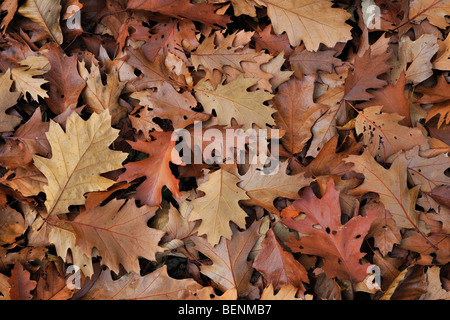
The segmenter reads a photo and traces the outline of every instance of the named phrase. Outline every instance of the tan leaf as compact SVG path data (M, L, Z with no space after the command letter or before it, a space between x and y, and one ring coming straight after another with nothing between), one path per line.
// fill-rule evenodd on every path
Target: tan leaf
M439 70L450 70L450 37L448 34L446 38L443 42L438 40L439 49L437 53L436 59L433 62L433 68Z
M20 96L20 92L11 92L10 89L13 83L13 80L11 80L11 72L9 68L0 78L0 112L1 116L0 121L0 132L5 132L12 131L21 121L20 117L14 115L10 115L6 113L7 110L15 105L17 101Z
M47 184L47 180L43 174L39 171L34 168L34 170L25 169L21 167L16 168L18 169L7 171L4 176L0 178L0 183L6 185L15 190L20 192L24 197L28 197L37 195L41 192L43 192L43 187Z
M418 194L418 186L410 190L407 186L407 170L406 168L408 161L404 155L397 156L388 171L373 159L369 152L365 151L361 156L351 155L343 161L354 163L353 170L364 174L365 178L363 183L355 189L350 191L350 194L362 195L368 192L374 192L379 194L380 200L384 205L386 209L390 211L398 227L411 228L419 230L419 213L414 209Z
M342 124L341 122L344 117L345 120L346 109L346 105L343 101L344 91L344 86L340 85L333 88L329 88L325 93L321 95L316 99L316 103L330 106L329 109L316 121L311 130L313 137L306 156L316 157L327 141L337 134L336 126Z
M122 265L126 271L138 273L140 269L138 257L142 257L151 260L155 260L155 253L165 251L157 245L164 233L165 232L147 227L147 221L154 216L156 209L155 207L144 206L137 208L134 201L117 200L113 199L104 206L84 211L77 216L73 222L73 228L77 239L76 243L88 257L95 246L102 258L101 263L105 265L115 273L119 273L119 265Z
M246 61L250 62L254 61L257 56L262 55L254 50L242 50L250 40L253 33L251 32L239 31L227 36L222 36L219 31L207 38L201 43L195 51L191 53L191 61L196 70L198 70L200 66L206 71L206 79L210 79L212 75L213 70L218 70L223 72L223 66L230 66L242 72L244 71L241 66L241 62ZM246 41L242 43L241 39L246 39ZM239 41L239 45L235 43Z
M245 219L247 215L245 211L239 206L239 201L249 199L244 190L236 186L240 181L236 176L222 169L208 175L208 180L200 185L197 190L203 191L205 195L196 199L191 202L193 208L189 216L189 221L202 220L197 232L200 235L206 234L209 243L214 246L219 243L221 236L227 239L231 239L232 233L230 226L230 221L234 223L241 228L245 228Z
M410 128L399 124L403 117L395 113L381 112L382 106L374 106L365 109L359 113L356 118L355 127L357 135L363 134L362 144L367 147L368 152L379 161L390 162L389 158L399 151L408 150L418 145L421 151L429 149L428 141L419 128Z
M445 175L446 170L450 167L450 158L445 154L441 154L435 157L430 158L426 158L419 156L419 147L415 147L405 152L406 158L410 161L407 165L408 171L408 181L415 186L419 185L422 192L430 192L435 188L442 185L450 185L450 177Z
M275 125L275 120L271 117L275 110L271 107L262 104L266 101L271 99L273 95L267 92L261 90L257 90L249 93L246 89L257 83L258 79L246 78L240 76L235 80L227 84L219 84L215 90L209 81L200 81L195 87L196 92L195 96L202 105L207 113L211 114L214 109L217 115L217 121L219 125L231 125L231 120L234 119L241 125L243 130L251 129L253 123L261 128L265 128L266 124Z
M279 164L278 172L270 175L266 174L256 165L251 165L245 174L241 176L237 172L237 177L242 181L238 183L239 187L246 191L247 196L250 197L250 200L244 200L242 203L247 206L260 206L273 213L277 213L278 211L273 204L274 200L279 197L284 197L290 199L299 199L298 191L303 187L309 185L312 180L311 178L306 178L304 173L300 173L295 175L287 175L286 170L288 165L288 161Z
M60 25L60 17L61 7L60 0L28 0L19 8L18 13L30 19L36 23L44 29L53 40L60 44L63 42L63 36Z
M38 101L38 97L44 98L48 98L47 91L41 88L42 85L49 82L41 78L35 78L35 76L39 76L43 75L47 72L46 67L50 65L48 59L43 56L30 56L23 60L19 63L24 67L13 68L11 71L11 76L15 83L17 90L22 92L27 101L27 94L28 92L34 101Z
M400 229L396 224L390 212L384 208L383 204L376 202L372 202L374 203L369 203L364 206L364 211L373 210L377 211L377 216L372 224L369 232L368 237L374 237L375 242L375 246L379 249L382 255L385 256L392 251L394 244L399 244L401 240L401 236Z
M399 46L399 66L401 69L406 71L406 79L407 83L412 83L415 85L429 78L433 73L431 59L439 49L439 45L437 43L437 39L435 35L425 34L413 42L409 37L405 35L401 38Z
M92 63L90 72L86 69L84 61L78 63L78 69L81 76L86 82L86 86L82 92L82 96L85 102L88 105L91 112L101 113L107 109L111 115L112 119L111 120L113 125L118 123L120 119L126 115L126 109L119 105L119 97L126 83L120 82L118 74L115 69L109 74L107 76L106 85L103 85L102 79L99 68Z
M308 51L317 51L321 42L330 48L334 47L337 42L346 42L351 39L350 26L344 22L350 17L350 14L344 10L339 8L332 8L333 2L326 0L319 1L309 0L254 0L258 4L267 7L267 13L272 22L274 33L279 34L286 32L292 46L298 46L302 40Z
M446 290L442 288L442 284L440 279L440 275L441 269L437 266L432 266L426 271L427 287L427 292L419 298L422 300L450 300L450 291L446 291Z
M410 4L409 17L413 22L418 23L426 19L432 24L444 30L448 25L446 18L449 14L450 10L450 1L446 0L436 1L438 0L412 0Z
M3 245L13 243L17 237L21 236L26 230L25 222L23 216L18 212L12 208L7 206L0 208L0 245Z
M113 184L112 180L99 176L103 173L121 168L127 155L121 152L109 150L108 146L118 137L118 130L111 128L111 116L105 111L100 114L93 113L87 122L74 112L68 118L66 124L66 132L56 123L52 121L47 136L49 142L52 148L52 158L48 159L38 156L33 157L36 166L46 177L49 183L44 188L47 198L45 203L48 215L55 215L68 212L69 205L82 205L85 201L84 194L87 192L105 190Z
M298 289L292 285L286 285L280 288L276 294L274 290L272 283L268 286L268 287L264 288L260 299L263 300L312 300L312 295L306 295L305 299L296 297L296 296Z
M129 96L139 100L139 104L147 108L138 113L139 117L135 116L130 116L131 121L138 126L133 125L134 129L141 130L145 133L154 128L161 130L152 120L156 117L163 119L170 119L174 129L182 129L197 121L205 121L209 118L208 114L196 112L192 109L196 107L197 102L193 96L188 92L179 93L169 84L165 82L161 86L156 93L150 90L134 92Z
M258 231L260 223L256 221L245 231L239 232L234 227L233 236L230 240L222 238L219 244L213 247L203 238L199 237L192 237L196 249L201 252L213 261L213 265L204 265L200 267L200 272L211 279L216 287L223 292L235 288L239 297L253 296L255 288L250 282L250 278L253 272L252 261L247 261L247 258L252 248L259 236Z
M93 286L82 299L85 300L185 300L189 295L190 291L198 290L202 287L198 283L191 279L176 280L168 275L166 264L151 273L144 276L134 273L129 273L124 275L117 280L113 280L109 270L103 271Z

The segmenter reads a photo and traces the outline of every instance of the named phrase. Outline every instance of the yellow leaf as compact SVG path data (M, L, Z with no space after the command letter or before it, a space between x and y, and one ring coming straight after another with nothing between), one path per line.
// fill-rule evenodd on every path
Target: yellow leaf
M100 114L93 113L88 121L84 121L75 111L67 118L65 133L57 122L51 121L49 130L46 134L52 150L52 158L48 159L38 156L33 157L35 166L46 176L49 184L43 188L47 198L45 203L48 215L55 215L68 212L69 205L83 205L85 201L84 194L88 192L105 190L114 184L112 180L100 176L100 174L121 168L127 154L111 150L107 147L118 137L118 130L111 128L111 116L106 111Z
M202 220L198 230L199 235L206 234L209 243L214 246L219 242L221 236L231 240L232 231L230 227L230 221L234 222L239 228L245 228L245 219L247 215L245 211L237 204L241 200L248 200L245 191L236 186L240 181L235 175L221 169L209 175L208 180L200 185L198 190L205 192L205 196L197 198L191 202L193 208L189 216L189 221Z
M217 117L217 121L219 125L231 125L231 120L235 119L239 124L243 126L242 130L251 129L253 123L261 128L265 128L267 123L274 126L275 122L272 115L276 110L263 104L266 101L271 99L273 95L267 92L261 90L257 90L253 92L248 92L247 89L257 83L258 79L239 77L235 80L225 85L219 84L215 90L208 81L200 81L195 88L196 92L195 95L197 99L203 106L206 112L211 113L215 110Z

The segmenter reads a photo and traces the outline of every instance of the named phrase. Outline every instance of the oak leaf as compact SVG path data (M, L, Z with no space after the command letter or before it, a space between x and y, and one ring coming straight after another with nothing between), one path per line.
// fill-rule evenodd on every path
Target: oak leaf
M39 76L43 75L48 71L46 67L49 65L48 59L43 56L30 56L23 60L19 63L23 66L11 69L11 75L14 82L17 90L22 92L26 100L28 101L27 94L28 92L33 100L37 102L39 97L44 98L48 98L48 95L45 89L40 87L44 84L48 82L41 78L35 78L35 76Z
M240 297L255 296L255 288L249 281L253 272L252 261L247 261L248 256L259 236L258 230L261 222L256 221L246 230L238 233L237 228L233 227L233 235L231 239L221 238L220 243L213 247L208 241L200 237L191 237L196 249L212 260L213 265L201 265L200 272L209 278L214 282L214 286L223 292L235 288Z
M233 118L241 125L243 130L251 129L253 123L261 128L265 128L267 124L274 125L275 121L271 116L276 110L264 104L265 101L272 99L273 95L260 89L249 93L247 89L257 83L258 79L244 78L242 75L233 81L227 84L220 84L214 89L210 82L202 80L195 87L195 96L198 101L204 107L205 111L211 114L214 109L217 115L217 124L230 126Z
M164 233L163 231L154 229L147 227L147 221L154 216L156 209L144 206L137 209L134 201L116 200L113 199L104 206L91 209L80 213L73 221L73 228L75 233L77 246L89 257L94 247L98 250L99 254L102 258L102 264L107 265L109 269L117 273L119 272L119 265L122 265L126 271L138 273L140 269L138 258L141 257L150 260L156 260L155 253L165 251L157 245Z
M411 40L408 36L404 35L401 39L399 46L399 66L400 70L405 70L406 82L415 85L429 78L433 73L431 59L439 49L439 45L437 43L437 39L434 35L428 34L424 34L414 41Z
M312 137L311 128L317 120L327 109L326 105L314 103L313 98L315 76L307 76L302 80L293 78L287 82L283 83L278 89L277 93L273 99L274 106L278 112L274 114L275 121L278 127L286 132L280 141L283 145L290 153L295 154L300 153L310 138Z
M356 142L355 139L350 136L347 137L342 144L338 148L338 136L336 135L327 142L320 151L318 155L311 161L307 167L307 170L316 176L337 175L341 176L351 171L351 165L345 163L344 158L352 154L358 154L361 148L361 144Z
M427 158L421 157L419 153L419 149L417 146L405 152L405 156L409 161L407 165L408 175L408 181L415 186L419 185L422 192L430 192L437 187L444 185L450 185L450 177L444 174L449 167L450 169L450 158L444 154L441 154L435 157Z
M142 10L156 12L176 18L182 18L190 20L198 21L207 25L213 26L214 25L219 25L225 27L227 23L231 22L229 16L217 14L216 11L220 9L220 6L207 3L203 3L195 4L190 2L190 0L156 0L152 1L138 0L130 0L127 5L127 9Z
M254 0L258 4L267 7L267 13L272 22L273 29L276 34L286 33L292 46L298 46L302 40L307 50L312 51L317 51L321 42L330 48L335 46L337 42L346 42L351 39L351 27L344 22L351 16L345 10L338 8L332 8L332 2L327 0L316 1L310 0ZM316 14L320 11L320 15Z
M341 125L347 120L347 107L343 100L344 92L344 85L338 85L334 87L329 86L325 93L316 98L316 103L329 106L329 109L316 121L311 130L313 137L306 155L309 156L316 157L325 144L329 140L338 133L336 126Z
M250 62L254 61L259 56L263 54L254 50L245 50L253 34L250 32L240 31L227 36L224 36L218 32L207 38L200 44L196 50L191 53L190 60L197 71L201 65L202 69L206 71L206 79L211 79L213 70L218 70L222 72L225 66L230 66L242 72L244 71L242 68L241 63L245 61Z
M351 101L356 100L369 100L374 96L366 90L370 89L378 89L384 87L388 82L377 77L391 69L387 62L391 55L390 53L386 53L376 54L372 53L373 48L370 47L362 53L355 56L354 68L353 72L350 72L345 80L345 90L344 99Z
M78 63L78 67L80 75L86 82L86 86L82 92L82 96L85 102L88 106L91 112L101 113L105 110L109 110L112 119L111 120L113 125L117 124L121 118L123 118L126 114L126 109L119 105L119 97L125 85L119 79L118 71L114 70L109 74L107 74L107 78L106 85L103 84L99 68L92 63L90 72L86 69L84 61Z
M426 272L427 288L427 292L418 299L421 300L450 300L450 293L442 287L442 283L440 279L440 275L441 269L437 266L431 266Z
M170 52L178 57L188 65L190 64L185 51L190 52L199 46L199 43L196 37L195 31L196 31L194 23L188 20L172 20L165 23L159 23L150 30L150 34L146 40L146 44L142 45L142 50L149 61L153 61L161 51L165 55Z
M284 250L276 238L272 228L266 234L265 238L262 242L262 247L255 259L253 263L253 267L260 272L264 274L265 280L273 286L275 290L283 289L283 286L290 285L300 289L300 293L303 294L305 290L303 283L309 283L309 281L306 270L303 265L294 258L292 254Z
M389 161L389 158L399 151L408 150L418 145L421 151L429 149L428 140L420 129L416 127L414 128L407 127L399 124L403 117L395 113L381 112L382 106L374 106L365 109L357 115L355 125L356 134L363 134L362 142L364 146L367 146L367 151L379 161Z
M331 50L312 52L305 49L301 51L295 52L289 57L289 62L296 76L301 79L304 75L308 75L315 74L319 69L328 73L332 73L335 66L339 66L342 65L341 59L335 58L336 51Z
M270 54L275 55L282 53L284 53L284 57L287 58L290 56L293 51L292 47L290 45L289 40L285 32L279 35L272 34L272 25L267 25L262 31L258 25L255 33L253 34L252 38L255 42L255 48L258 52L264 49L268 50Z
M419 229L419 212L415 210L415 205L419 190L417 186L409 190L407 183L407 165L408 161L404 154L397 156L388 170L383 167L373 159L369 152L365 151L361 156L351 155L344 160L354 164L353 170L364 174L364 182L355 189L350 191L350 194L362 195L368 192L375 192L379 194L380 200L384 205L386 209L390 211L398 227L413 228L417 230L423 230L421 225Z
M375 242L375 246L379 249L382 255L385 256L392 251L395 244L400 244L401 238L400 228L396 224L390 212L384 208L383 204L378 202L372 202L365 205L363 210L366 212L369 210L373 210L377 212L377 216L372 224L369 232L367 237L373 237Z
M15 105L17 101L20 96L20 92L11 92L10 89L13 83L13 80L11 80L11 72L9 68L0 78L0 112L1 116L0 123L0 132L5 132L12 131L21 121L20 117L14 115L10 115L6 113L7 110Z
M118 137L118 130L111 127L111 116L105 111L100 114L93 113L87 122L74 112L67 118L65 133L57 123L51 121L49 130L46 135L52 149L52 158L48 159L38 156L33 157L35 166L46 176L49 184L43 188L47 198L45 205L50 216L68 212L69 205L81 205L85 203L84 193L94 191L105 190L113 184L112 180L100 176L100 174L122 168L122 161L126 159L126 154L108 149L108 146Z
M26 227L24 219L21 214L12 208L7 206L0 208L0 245L3 245L13 243L17 237L21 236L25 231Z
M36 281L30 279L30 272L23 268L23 266L19 264L15 264L14 268L12 271L11 276L8 280L10 287L9 293L11 300L32 300L32 295L30 292L35 289L36 285Z
M28 0L18 9L18 13L28 18L42 27L53 40L59 44L63 43L63 36L60 25L60 17L61 7L60 0Z
M77 105L79 97L86 84L79 74L77 67L77 60L75 56L68 56L62 53L59 47L55 46L51 46L45 54L50 63L51 69L45 74L44 78L49 84L48 98L46 98L46 102L49 107L55 114L59 114L65 111L70 105Z
M361 245L370 228L370 226L376 216L373 212L369 213L366 217L358 216L351 219L343 225L341 223L341 211L339 201L339 193L334 187L334 183L331 178L327 185L326 193L320 199L315 196L311 188L307 188L302 191L300 199L296 200L293 204L294 208L305 213L305 218L294 220L291 218L284 219L283 223L291 229L301 233L300 239L291 238L288 244L292 251L308 254L318 255L324 258L324 265L322 268L329 277L336 277L354 282L362 281L367 275L368 264L361 265L359 261L365 254L360 252Z
M168 119L172 120L172 125L174 129L182 129L192 124L196 121L206 121L210 117L208 114L197 112L192 109L196 107L197 102L193 95L186 91L181 93L177 92L170 84L164 82L156 92L149 90L134 92L129 96L139 100L139 104L146 107L136 115L130 117L134 128L145 133L152 129L161 130L157 124L153 122L153 118Z
M193 208L189 215L189 221L202 220L197 231L199 235L206 235L209 243L213 246L217 245L222 237L227 239L231 239L232 233L230 226L231 221L241 228L245 228L245 219L247 216L246 212L239 206L239 201L249 199L245 191L237 186L240 181L236 176L222 169L208 175L208 180L198 186L198 190L204 192L205 195L197 198L190 203Z
M25 123L18 127L13 136L6 140L5 144L0 147L0 162L6 167L12 169L16 169L20 167L34 172L36 169L32 163L34 154L38 154L42 156L46 156L50 155L50 146L45 135L49 127L49 123L41 121L42 114L39 106L34 112L30 119Z
M135 162L130 162L125 165L126 171L118 177L118 181L125 181L130 182L145 175L146 180L140 184L136 190L135 198L145 204L152 206L157 206L161 203L162 197L162 189L164 185L170 190L175 197L180 197L178 184L179 180L175 178L170 168L169 163L172 159L172 155L176 141L171 141L172 132L155 132L151 134L156 140L147 142L139 140L135 142L127 141L135 151L136 150L149 154L148 158Z
M181 300L186 299L189 295L190 291L194 291L202 288L198 283L191 279L178 280L169 276L167 272L167 266L164 265L151 273L144 276L134 273L128 273L116 280L113 280L110 270L106 270L102 272L97 280L87 294L83 296L82 300Z
M412 126L411 118L410 105L410 98L405 96L405 91L406 77L404 72L402 72L397 82L394 86L388 85L384 87L377 90L369 90L369 92L373 97L370 101L357 105L357 108L363 109L372 106L382 106L382 111L390 113L395 113L405 118L398 123L407 126Z
M262 169L256 165L250 165L246 173L242 175L236 172L237 177L242 181L238 183L239 187L246 191L247 196L251 199L242 201L243 205L251 206L256 205L264 208L270 212L275 213L279 211L274 207L273 203L276 198L281 197L292 199L298 199L298 191L305 186L309 186L313 179L305 177L305 173L301 173L294 175L288 175L286 172L288 165L287 161L280 164L277 172L273 174L265 174Z
M280 288L276 294L272 284L271 283L268 287L264 288L264 289L261 295L261 300L312 300L312 295L306 295L305 299L297 297L297 293L298 289L292 285L286 285Z
M433 68L439 70L444 70L442 71L449 70L450 68L450 37L448 34L446 38L443 42L438 40L439 49L437 53L436 58L433 62Z
M445 29L448 25L446 18L450 10L450 1L446 0L436 1L438 0L414 0L410 2L409 17L413 22L418 23L426 19L432 24L440 28Z
M66 283L66 279L60 274L53 262L46 269L46 273L41 277L37 283L36 292L34 295L33 299L38 300L68 300L73 296L75 292L74 288L69 288Z

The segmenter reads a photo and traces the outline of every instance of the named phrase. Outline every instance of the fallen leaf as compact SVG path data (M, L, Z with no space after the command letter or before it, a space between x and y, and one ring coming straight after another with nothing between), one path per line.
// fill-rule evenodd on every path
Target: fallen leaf
M49 130L46 135L52 149L52 158L48 159L38 156L33 157L35 166L46 176L49 184L43 188L48 198L45 203L48 215L55 215L68 212L69 205L80 205L85 203L84 193L94 191L105 190L115 182L100 176L99 174L121 168L122 161L126 159L126 154L108 149L108 147L118 136L117 130L111 127L111 116L105 111L100 114L92 114L89 120L85 121L74 112L68 117L65 133L58 124L52 121Z

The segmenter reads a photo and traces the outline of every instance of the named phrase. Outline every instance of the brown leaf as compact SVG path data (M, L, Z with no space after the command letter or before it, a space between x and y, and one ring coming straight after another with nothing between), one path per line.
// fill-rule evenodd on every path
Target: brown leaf
M44 79L48 81L49 89L48 93L49 97L46 98L46 102L51 110L58 115L64 112L72 105L77 105L78 99L86 84L85 80L79 75L77 67L77 60L75 56L68 56L62 53L61 49L55 45L51 45L47 47L48 51L44 54L50 62L51 70L45 74Z
M386 62L391 57L390 53L384 53L377 55L372 54L372 48L370 48L360 55L356 55L354 65L354 72L349 73L345 81L345 91L344 98L349 101L360 100L369 100L374 96L366 90L370 89L378 89L384 87L388 82L377 77L388 71L390 67Z
M36 281L30 279L30 273L26 270L23 269L22 265L16 263L12 271L11 276L8 280L8 283L11 285L9 295L12 300L31 300L32 296L31 291L35 289L36 285Z
M262 248L256 257L253 263L253 267L260 272L264 274L266 281L274 286L274 290L278 290L288 284L300 289L302 296L305 290L303 283L309 283L306 270L289 252L285 251L276 238L274 233L271 228L267 233L265 238L262 243Z
M224 292L230 289L237 288L238 296L243 297L247 296L251 297L255 295L255 288L249 281L253 271L252 265L252 261L247 261L247 257L259 236L258 231L260 223L255 221L245 232L238 232L234 227L233 236L230 240L222 238L219 244L213 247L203 238L193 236L192 241L195 243L196 249L204 254L213 261L213 265L203 265L200 269L202 274L210 278L213 282L215 287Z
M151 2L142 0L130 0L127 5L127 9L141 10L145 10L153 12L157 12L166 15L177 18L184 18L190 20L199 21L205 24L213 26L214 25L219 25L225 27L230 21L229 17L225 15L220 15L215 12L221 7L213 4L204 3L194 4L187 0L179 0L175 1L171 0L156 0Z
M308 140L312 137L311 128L320 116L327 110L327 106L314 103L313 98L315 76L308 76L301 80L294 78L279 86L278 92L273 99L274 106L278 111L274 115L275 122L279 128L287 131L281 140L284 147L293 154L301 152Z
M198 283L191 279L186 279L178 280L169 276L167 272L167 266L162 266L151 273L144 276L134 273L129 273L124 275L117 280L113 280L110 270L103 271L100 276L86 295L83 296L82 300L182 300L187 298L190 292L202 288Z
M158 133L156 132L151 134L156 140L148 142L139 140L135 142L130 141L128 142L133 149L147 153L149 157L143 160L135 162L131 162L125 165L126 171L119 177L118 181L125 181L129 182L146 175L146 179L136 190L135 198L150 206L156 206L160 204L162 199L162 189L165 185L176 197L180 196L178 184L179 180L174 177L170 168L169 163L172 158L172 151L175 145L175 141L171 141L172 132L164 132Z
M65 278L58 273L56 266L52 262L46 270L46 274L42 276L37 283L36 291L33 298L35 300L67 300L71 298L75 292L67 286Z
M11 207L7 206L8 207L0 208L0 245L3 245L13 243L17 237L21 236L25 232L26 228L24 219L22 215Z
M327 191L319 200L314 194L311 188L304 189L301 194L301 198L293 203L294 208L306 214L304 219L295 219L290 218L284 219L283 223L290 228L302 234L299 240L292 238L288 243L289 247L295 252L318 255L324 258L324 264L323 269L328 277L336 277L349 280L356 282L362 281L367 275L368 264L362 265L358 262L365 254L360 252L361 245L370 228L371 224L376 217L375 212L369 213L367 217L358 216L351 219L344 225L341 224L341 211L339 203L339 193L334 187L334 182L330 179L327 185Z
M163 231L148 228L146 223L155 213L155 208L150 208L145 206L137 208L133 200L126 203L124 200L113 200L102 207L97 207L80 213L75 219L73 223L73 227L77 240L77 244L86 255L90 256L95 246L102 257L102 264L107 265L113 272L119 273L119 263L128 271L139 272L139 266L138 257L142 257L150 260L156 260L155 254L164 250L157 245L163 235Z

